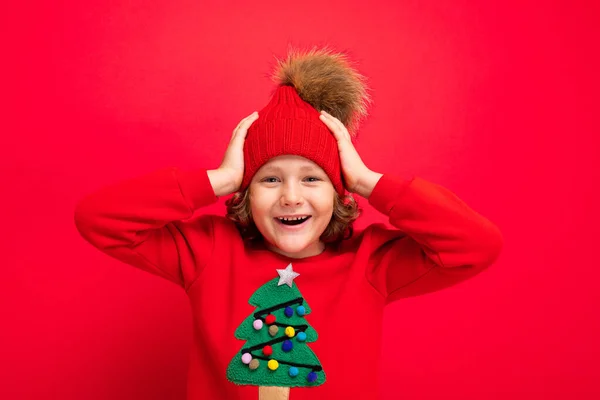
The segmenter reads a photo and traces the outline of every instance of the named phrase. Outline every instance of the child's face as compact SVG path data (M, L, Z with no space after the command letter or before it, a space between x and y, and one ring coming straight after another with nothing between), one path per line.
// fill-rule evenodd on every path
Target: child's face
M274 158L260 168L254 176L250 185L250 206L253 220L271 250L290 257L301 258L319 254L325 246L319 239L329 223L333 213L335 190L326 173L315 163L303 157L288 155ZM282 217L307 217L297 221L282 221Z

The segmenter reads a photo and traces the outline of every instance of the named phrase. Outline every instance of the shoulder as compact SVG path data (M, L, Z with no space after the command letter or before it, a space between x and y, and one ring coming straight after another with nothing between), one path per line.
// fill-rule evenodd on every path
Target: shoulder
M355 231L352 237L346 240L344 240L340 246L340 251L344 252L348 251L359 252L371 252L389 242L405 237L407 235L396 228L390 227L383 223L373 223L360 230Z
M183 221L179 221L174 223L177 228L188 236L206 236L215 241L226 239L234 242L238 237L241 242L242 238L235 224L226 217L212 214L203 214Z

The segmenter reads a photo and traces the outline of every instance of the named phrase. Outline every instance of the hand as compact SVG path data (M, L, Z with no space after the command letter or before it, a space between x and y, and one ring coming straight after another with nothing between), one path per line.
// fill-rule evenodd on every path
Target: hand
M321 110L320 120L323 121L333 134L337 142L340 156L341 167L347 190L353 193L357 193L367 199L382 175L378 173L371 171L363 162L351 141L350 135L346 127L338 119Z
M244 171L244 155L243 151L245 139L249 128L258 118L258 113L254 112L246 118L242 119L233 132L231 139L220 166L217 170L212 170L208 171L210 181L217 196L223 196L238 191L242 183Z

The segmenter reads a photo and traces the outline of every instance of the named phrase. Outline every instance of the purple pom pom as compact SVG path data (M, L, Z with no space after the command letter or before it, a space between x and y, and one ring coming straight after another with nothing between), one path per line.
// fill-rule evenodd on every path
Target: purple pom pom
M294 312L292 308L288 306L286 307L284 312L287 317L289 317L293 316Z
M313 382L317 380L317 373L313 371L314 372L310 372L307 377L307 381L312 383Z

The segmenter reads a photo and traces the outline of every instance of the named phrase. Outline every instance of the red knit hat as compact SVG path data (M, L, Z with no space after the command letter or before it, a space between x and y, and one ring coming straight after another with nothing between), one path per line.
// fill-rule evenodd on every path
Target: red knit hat
M370 100L363 77L352 68L344 55L340 53L334 53L327 49L314 49L303 54L293 50L288 55L287 60L279 61L274 78L278 84L270 101L259 113L259 118L249 127L244 146L244 156L245 170L240 190L246 189L255 173L272 158L283 155L296 155L304 157L316 163L327 173L337 193L343 196L345 192L336 140L329 128L319 119L320 110L324 110L340 120L348 129L353 139L359 122L366 114L366 109Z

